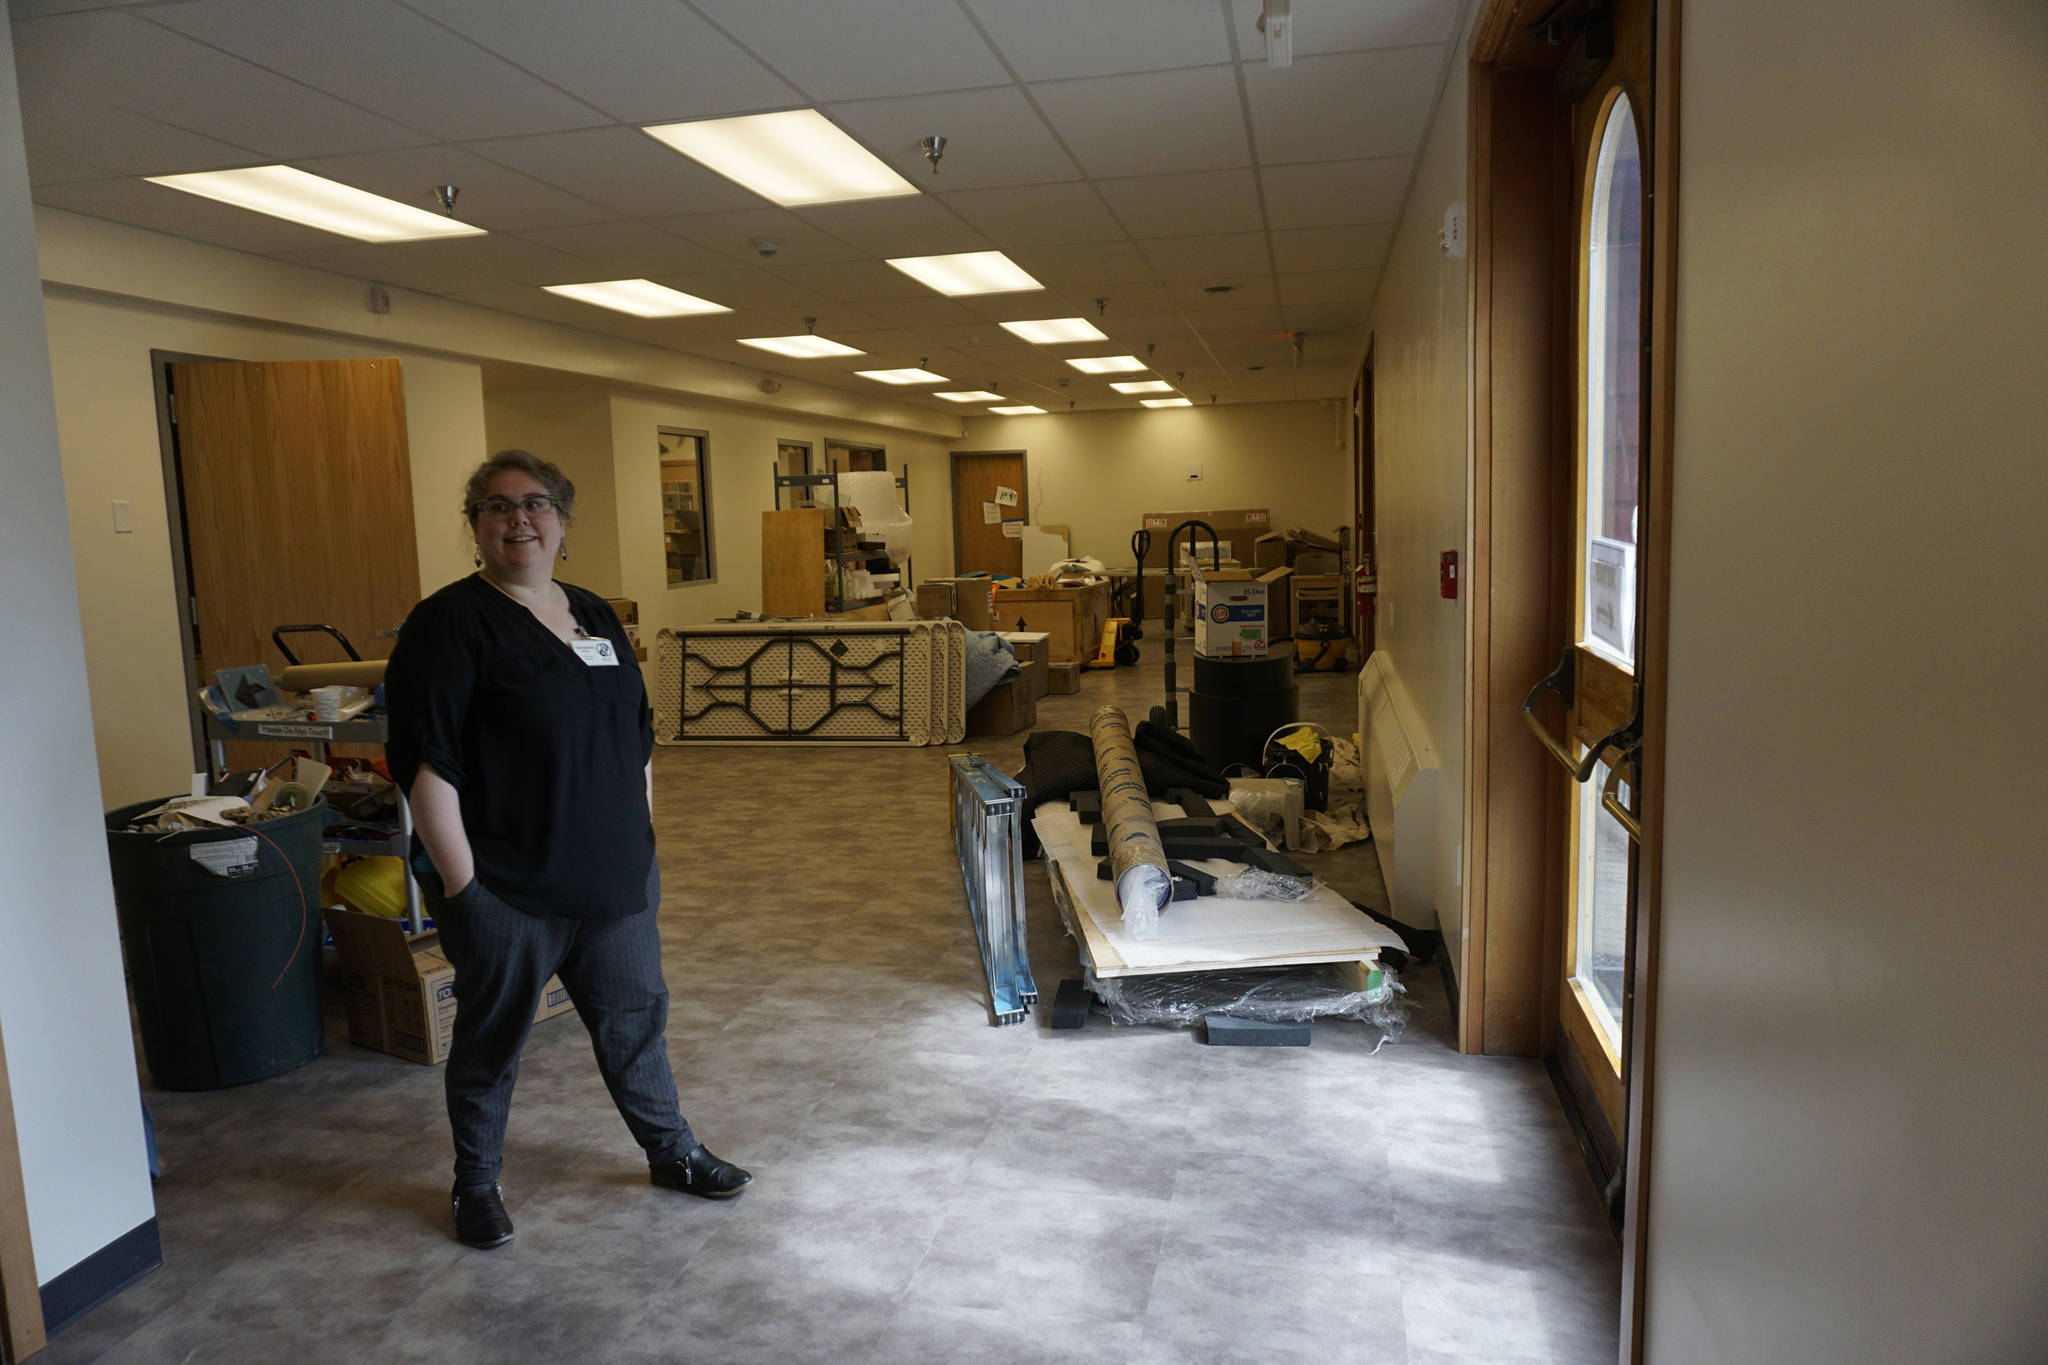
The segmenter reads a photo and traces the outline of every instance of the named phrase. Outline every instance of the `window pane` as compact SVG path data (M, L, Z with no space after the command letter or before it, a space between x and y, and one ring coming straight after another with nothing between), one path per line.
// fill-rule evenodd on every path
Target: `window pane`
M713 578L711 555L704 434L659 428L661 496L667 581L671 585Z
M1600 796L1608 776L1607 764L1597 764L1591 779L1578 787L1580 807L1574 976L1594 1003L1596 1020L1619 1045L1626 940L1630 843L1626 833L1601 804ZM1633 798L1628 785L1622 784L1616 797L1626 808Z
M1614 103L1602 134L1589 213L1586 261L1585 525L1582 641L1628 664L1633 664L1638 486L1641 422L1641 285L1643 230L1642 168L1637 128L1625 95Z

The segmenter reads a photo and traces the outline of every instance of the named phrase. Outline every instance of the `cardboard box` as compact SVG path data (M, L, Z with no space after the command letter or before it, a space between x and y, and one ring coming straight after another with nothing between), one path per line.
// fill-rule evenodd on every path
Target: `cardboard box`
M1153 532L1156 537L1162 537L1188 519L1206 522L1218 540L1242 540L1247 545L1271 528L1269 511L1263 507L1169 512L1145 512L1141 518L1141 528Z
M1044 632L1004 632L1001 637L1010 645L1012 652L1026 669L1026 676L1031 680L1034 698L1046 695L1049 679L1049 666L1051 662L1049 651L1050 635Z
M1020 662L1021 675L1017 682L1029 691L1033 702L1049 693L1049 665L1045 660L1034 659Z
M335 944L342 969L350 1041L430 1066L446 1059L455 1015L454 968L440 952L437 933L431 931L408 939L403 922L330 907L322 915ZM544 986L534 1018L536 1022L567 1012L573 1006L559 978L551 976Z
M1274 639L1275 620L1272 605L1274 598L1285 591L1289 570L1282 568L1263 571L1239 568L1199 574L1195 580L1194 633L1196 654L1214 658L1265 657Z
M969 736L1004 736L1031 728L1036 722L1035 698L1026 679L1021 678L997 685L967 712L966 731Z
M1071 660L1052 664L1049 674L1049 693L1059 695L1076 695L1080 689L1081 666L1079 660Z

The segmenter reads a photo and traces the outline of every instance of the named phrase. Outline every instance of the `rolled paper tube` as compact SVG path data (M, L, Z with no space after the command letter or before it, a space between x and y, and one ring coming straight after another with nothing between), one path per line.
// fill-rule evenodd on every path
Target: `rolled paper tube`
M288 666L274 681L278 690L301 694L317 687L333 685L351 685L373 690L384 681L387 661L382 659Z
M1157 932L1159 915L1171 898L1171 880L1127 715L1115 706L1104 706L1092 717L1091 733L1101 798L1102 821L1107 830L1111 867L1124 926L1133 937L1145 937Z

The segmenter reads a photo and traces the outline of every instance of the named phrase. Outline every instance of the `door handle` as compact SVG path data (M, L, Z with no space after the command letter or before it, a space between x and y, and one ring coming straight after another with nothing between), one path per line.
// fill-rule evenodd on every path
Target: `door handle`
M1576 670L1576 653L1572 646L1566 645L1553 671L1537 682L1526 697L1522 709L1525 724L1545 749L1578 784L1587 782L1600 757L1608 748L1633 738L1630 732L1636 723L1633 719L1591 747L1581 759L1574 761L1565 748L1544 727L1534 713L1534 705L1545 690L1555 693L1568 713L1575 704Z
M1602 806L1616 821L1633 842L1640 844L1642 840L1641 824L1619 803L1618 792L1624 769L1635 770L1636 784L1640 782L1640 745L1631 745L1610 768L1601 798Z

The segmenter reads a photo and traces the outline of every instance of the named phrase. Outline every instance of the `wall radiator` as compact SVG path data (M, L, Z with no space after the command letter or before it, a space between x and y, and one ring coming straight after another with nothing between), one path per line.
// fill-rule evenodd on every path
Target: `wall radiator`
M1435 871L1440 776L1437 757L1425 726L1400 682L1388 653L1375 650L1360 673L1358 687L1358 727L1364 749L1362 761L1366 779L1368 820L1396 919L1418 927L1434 926L1437 922Z

